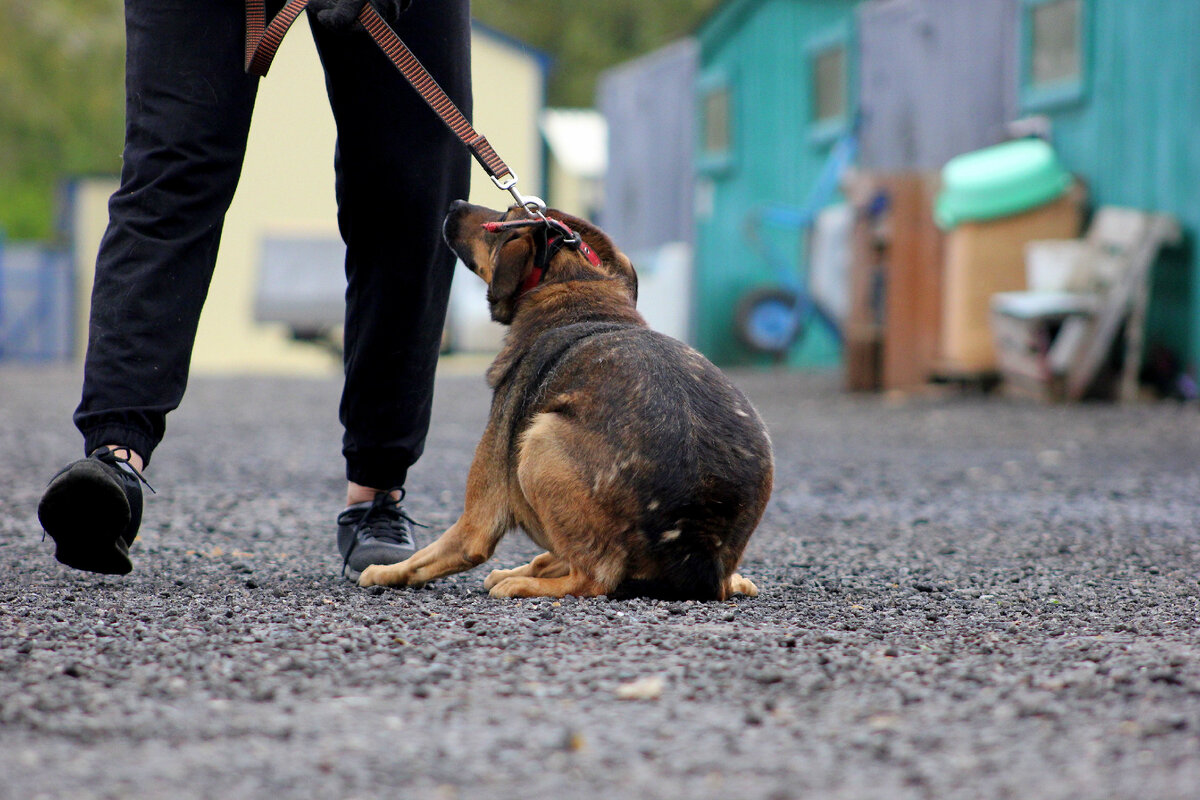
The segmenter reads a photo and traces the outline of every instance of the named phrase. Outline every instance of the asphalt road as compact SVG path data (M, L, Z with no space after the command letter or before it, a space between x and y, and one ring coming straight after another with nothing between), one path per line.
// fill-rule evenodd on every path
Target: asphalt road
M69 420L79 379L67 372L4 368L0 378L0 798L613 798L1196 798L1200 785L1200 414L1194 405L1044 407L996 398L857 398L841 395L831 377L735 373L768 421L776 448L778 489L742 567L763 594L720 604L585 600L491 600L481 588L486 567L419 590L363 590L339 580L332 523L342 494L336 379L196 379L147 475L159 493L149 499L133 575L118 579L73 572L54 562L33 513L44 482L80 445ZM443 375L428 451L409 483L411 513L439 533L460 511L466 470L489 400L479 374ZM514 566L536 553L519 533L503 542L492 566Z

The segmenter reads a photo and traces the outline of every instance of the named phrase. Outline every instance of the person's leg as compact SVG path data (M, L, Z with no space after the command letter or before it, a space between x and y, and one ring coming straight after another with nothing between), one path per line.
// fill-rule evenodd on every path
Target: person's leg
M467 151L364 33L341 35L312 26L326 72L328 92L338 128L336 161L339 225L347 246L346 268L348 280L345 338L346 381L339 415L345 427L344 448L349 481L383 490L403 485L409 467L422 453L431 408L433 375L438 356L454 260L441 238L441 222L451 201L466 196L469 189L469 157ZM470 115L470 4L464 0L416 3L398 19L397 32L461 109Z
M131 448L146 463L164 434L166 414L178 406L183 394L198 320L212 274L225 213L232 198L240 172L257 81L243 73L244 5L240 0L127 0L126 139L120 188L109 201L110 221L97 260L82 397L74 418L89 453L104 445L118 444Z
M52 479L39 505L39 519L56 543L57 560L79 569L122 574L133 568L127 553L141 521L141 468L164 435L166 414L178 406L184 391L197 324L213 270L223 220L239 176L258 79L243 74L244 6L239 0L126 0L126 138L120 188L109 201L110 221L97 258L82 397L73 419L84 437L86 458L69 465Z
M327 78L327 89L339 132L335 158L340 230L347 244L346 270L348 279L345 337L345 384L340 408L348 482L348 504L365 503L381 492L404 486L409 467L420 457L429 425L434 377L455 258L441 239L441 222L451 201L466 196L469 189L469 153L364 33L335 34L314 23L313 30ZM395 30L465 114L470 115L470 21L468 0L417 2L400 17Z

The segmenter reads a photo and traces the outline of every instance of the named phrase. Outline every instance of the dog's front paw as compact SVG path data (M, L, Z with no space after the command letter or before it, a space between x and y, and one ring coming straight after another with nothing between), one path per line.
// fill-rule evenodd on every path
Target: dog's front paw
M359 587L368 587L376 585L384 586L391 585L385 578L385 567L378 565L372 565L366 567L359 576L358 583Z
M405 567L406 561L390 565L372 565L365 568L360 575L358 582L359 587L367 587L376 585L393 587L404 586L416 586L420 585L412 580L412 571Z
M486 590L490 590L503 581L514 575L515 570L507 569L496 569L491 571L484 581L483 585Z

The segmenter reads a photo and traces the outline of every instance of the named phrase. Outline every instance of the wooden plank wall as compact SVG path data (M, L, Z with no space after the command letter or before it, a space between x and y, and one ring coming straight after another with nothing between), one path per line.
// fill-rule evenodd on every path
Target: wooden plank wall
M693 128L695 117L695 81L698 62L698 44L692 39L683 39L643 57L604 72L598 81L597 104L608 124L609 166L605 179L605 202L601 226L626 251L651 250L671 242L692 242L694 234L693 217Z
M1090 78L1087 94L1079 104L1046 110L1052 121L1053 142L1067 167L1087 179L1094 205L1112 204L1174 214L1179 220L1185 233L1186 248L1169 253L1156 267L1147 328L1147 344L1162 343L1172 346L1195 370L1200 364L1200 258L1194 240L1200 228L1200 2L1193 0L1088 0L1091 26Z
M1004 141L1006 123L1017 116L1017 0L889 0L863 4L857 12L861 67L862 148L860 162L865 169L880 171L927 171L940 169L951 157Z

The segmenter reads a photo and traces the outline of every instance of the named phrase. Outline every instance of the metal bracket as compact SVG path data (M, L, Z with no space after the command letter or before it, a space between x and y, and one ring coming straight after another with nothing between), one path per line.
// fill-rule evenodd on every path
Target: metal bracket
M523 196L516 187L518 180L516 173L510 170L506 175L498 177L490 176L493 183L500 189L510 193L518 205L534 216L544 220L547 208L545 201L536 196Z
M501 190L508 191L518 183L518 177L514 172L510 172L500 177L494 176L490 176L494 184Z

